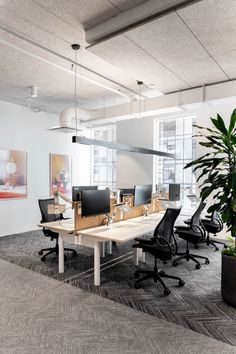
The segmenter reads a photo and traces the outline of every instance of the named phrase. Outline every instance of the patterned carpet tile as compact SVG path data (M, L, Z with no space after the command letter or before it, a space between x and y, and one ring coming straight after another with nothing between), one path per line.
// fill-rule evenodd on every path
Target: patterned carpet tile
M159 263L160 268L167 273L181 277L185 282L185 286L180 288L175 280L164 279L172 293L167 297L164 296L162 287L151 280L145 281L140 289L134 289L134 272L136 268L133 261L131 243L119 246L113 248L113 255L107 256L102 260L101 286L96 288L93 284L93 253L90 249L77 247L78 257L74 258L68 254L64 274L59 274L57 259L52 255L43 263L38 255L38 251L42 248L52 244L42 235L41 230L27 233L9 236L0 238L0 258L72 285L91 293L96 294L155 317L173 323L235 346L236 342L236 309L224 303L221 298L220 287L221 252L215 252L203 244L198 250L194 249L194 253L198 253L209 257L210 265L202 264L201 270L196 270L192 262L181 261L178 267L173 267L171 263L167 264ZM151 256L147 256L146 263L141 263L140 267L152 269L153 260Z

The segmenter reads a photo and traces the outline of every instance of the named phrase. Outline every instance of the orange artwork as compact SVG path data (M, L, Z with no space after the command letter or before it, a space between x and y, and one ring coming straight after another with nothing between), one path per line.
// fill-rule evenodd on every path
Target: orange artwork
M71 195L71 156L67 155L53 154L50 155L51 165L50 187L52 197L56 191L58 191L66 195Z
M11 150L0 150L0 199L10 199L27 198L27 154L26 152Z

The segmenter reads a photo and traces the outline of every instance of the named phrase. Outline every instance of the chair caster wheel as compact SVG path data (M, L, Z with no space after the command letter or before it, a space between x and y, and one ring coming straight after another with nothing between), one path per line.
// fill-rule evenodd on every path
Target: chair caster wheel
M39 251L38 253L39 255L43 255L43 251Z
M165 288L164 291L164 296L168 296L170 294L170 290L167 288Z
M181 287L185 285L185 283L182 279L180 280L179 281L179 286Z
M134 284L134 288L136 289L140 289L140 284L136 282Z
M77 252L75 251L73 251L73 255L72 253L73 257L77 257Z
M174 267L178 266L177 262L175 261L174 260L173 265Z
M219 248L215 248L215 252L219 250Z
M43 256L42 258L41 256L41 261L44 262L45 260L45 256Z
M195 269L200 269L201 267L200 263L199 265L198 263L195 267Z
M210 262L207 258L205 261L205 265L206 263L207 265L211 263Z
M166 275L165 274L165 273L162 269L160 272L159 270L159 275L162 276Z
M137 269L134 274L134 278L137 278L135 279L139 278L140 273L139 272Z

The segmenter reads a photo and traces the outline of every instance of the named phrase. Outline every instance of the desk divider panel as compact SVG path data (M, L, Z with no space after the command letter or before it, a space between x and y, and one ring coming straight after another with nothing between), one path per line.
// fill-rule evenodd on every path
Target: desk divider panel
M86 217L81 217L81 207L80 202L74 202L74 210L75 230L77 231L95 227L103 225L107 215L102 215ZM128 220L140 216L144 215L145 210L143 205L136 207L131 207L131 211L123 214L123 220ZM112 216L113 223L117 222L122 220L122 213L120 209L115 207L116 200L113 198L111 198L110 203L110 216ZM163 210L157 198L153 198L151 203L150 212L157 212Z

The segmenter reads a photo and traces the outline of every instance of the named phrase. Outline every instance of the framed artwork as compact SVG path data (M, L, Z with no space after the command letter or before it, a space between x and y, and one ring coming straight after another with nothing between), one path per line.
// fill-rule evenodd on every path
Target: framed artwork
M50 167L51 172L50 177L50 190L52 197L54 193L54 192L58 191L66 195L71 195L71 156L67 155L54 154L50 154Z
M13 150L0 150L0 199L18 199L27 197L27 153L25 152Z

